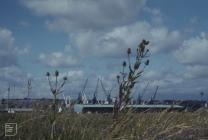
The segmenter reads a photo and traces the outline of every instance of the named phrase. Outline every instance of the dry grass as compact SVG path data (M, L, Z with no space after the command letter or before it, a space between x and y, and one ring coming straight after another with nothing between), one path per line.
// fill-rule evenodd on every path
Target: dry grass
M112 121L112 114L59 114L56 121L56 132L55 139L60 140L102 140L106 139L129 140L184 140L191 140L208 139L208 110L201 110L195 113L181 112L172 112L150 113L139 113L137 114L130 112L121 115L117 121ZM0 139L5 140L9 138L4 136L4 122L18 122L18 134L14 137L9 139L20 140L50 140L52 115L50 114L42 114L33 112L35 113L27 113L11 114L1 113L0 116Z

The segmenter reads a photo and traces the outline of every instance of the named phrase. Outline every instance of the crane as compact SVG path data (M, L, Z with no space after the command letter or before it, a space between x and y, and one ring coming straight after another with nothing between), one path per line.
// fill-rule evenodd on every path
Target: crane
M100 79L98 78L96 86L93 97L92 102L94 104L95 104L99 103L97 99L98 86Z
M156 97L156 96L159 86L156 86L156 89L154 94L150 101L150 104L152 104Z
M111 95L112 91L115 87L116 86L112 86L112 88L108 90L107 91L103 84L102 80L100 80L101 86L107 98L108 105L109 104L113 103L112 102Z
M86 96L84 92L86 88L88 81L88 77L85 81L84 85L82 89L79 93L77 101L78 101L78 104L84 104L88 103Z
M150 81L148 81L148 82L144 88L141 94L141 97L142 99L146 91L150 84Z
M141 104L142 99L144 95L150 84L150 81L148 81L148 82L141 93L140 95L138 92L137 103L137 104ZM151 82L152 82L152 81L151 80Z
M85 81L83 88L81 92L82 94L86 88L88 81L88 77Z

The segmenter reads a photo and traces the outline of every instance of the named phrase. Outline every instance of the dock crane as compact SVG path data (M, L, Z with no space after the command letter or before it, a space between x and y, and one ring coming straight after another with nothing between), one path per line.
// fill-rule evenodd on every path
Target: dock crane
M137 99L136 103L139 104L141 104L142 100L143 97L150 84L150 81L148 81L148 82L141 93L141 94L138 93Z
M85 92L84 92L88 82L88 77L85 81L84 85L82 89L79 93L78 98L77 100L78 104L87 104L88 103L87 96L86 98Z
M106 104L111 104L112 102L111 94L113 89L116 87L114 86L112 86L112 88L108 90L107 91L103 84L102 80L100 80L101 86L107 98L106 99L107 103L106 101Z
M27 107L31 107L32 102L31 97L31 95L30 95L32 91L32 81L33 80L29 79L27 81L27 95L25 99L26 108Z
M98 78L95 90L93 96L92 103L95 104L99 103L97 99L98 87L100 79Z
M10 83L8 89L8 94L7 105L8 113L15 113L11 106L10 97L11 91L10 93L11 90ZM15 92L15 84L14 86L14 94Z
M137 101L136 99L136 104L141 104L142 103L142 99L140 94L138 92Z
M150 101L150 104L153 104L154 100L155 100L156 96L159 86L156 86L156 89L154 94Z
M32 89L32 80L30 79L28 79L27 86L27 98L30 98L30 94Z
M72 98L68 95L69 96L65 96L63 93L63 97L66 108L70 108L71 104L71 102Z

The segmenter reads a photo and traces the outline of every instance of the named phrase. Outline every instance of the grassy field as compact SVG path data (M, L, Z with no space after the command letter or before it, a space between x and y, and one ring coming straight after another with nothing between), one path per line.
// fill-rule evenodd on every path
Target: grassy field
M120 115L120 117L117 121L113 121L112 114L58 114L57 121L56 119L55 135L54 139L59 140L106 140L110 139L125 140L188 140L208 140L208 110L202 109L201 110L193 113L187 112L171 112L149 113L129 113ZM52 114L46 113L48 114L32 112L34 113L20 113L14 114L0 113L0 140L47 140L51 139L51 119ZM14 122L18 124L18 134L14 137L4 137L4 122Z

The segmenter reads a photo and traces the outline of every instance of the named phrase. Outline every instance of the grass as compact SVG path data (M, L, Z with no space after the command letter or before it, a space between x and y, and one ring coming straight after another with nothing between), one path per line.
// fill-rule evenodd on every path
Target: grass
M110 139L121 140L175 140L188 140L192 139L195 140L204 139L208 139L208 110L203 109L197 112L192 113L188 112L166 112L166 111L158 113L134 113L130 112L126 114L121 114L117 121L113 121L112 114L58 114L56 122L56 131L55 139L60 140L106 140ZM4 137L4 123L9 122L18 122L18 133L15 137L11 137L10 136L10 140L50 140L51 128L52 114L48 113L47 114L34 112L32 113L20 113L14 114L0 113L0 139L5 140L9 139L8 137Z

